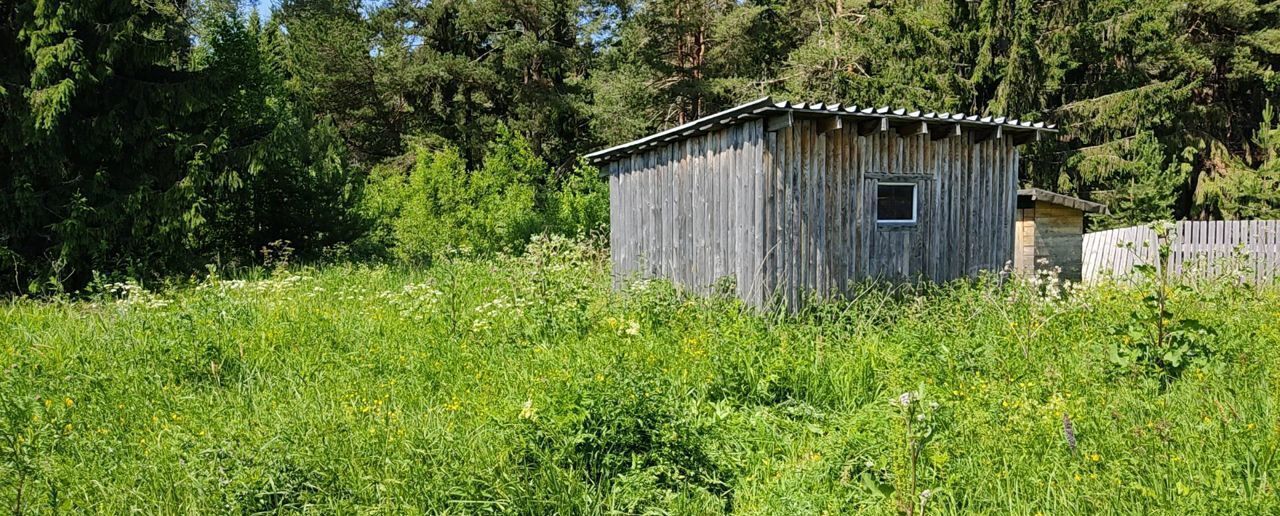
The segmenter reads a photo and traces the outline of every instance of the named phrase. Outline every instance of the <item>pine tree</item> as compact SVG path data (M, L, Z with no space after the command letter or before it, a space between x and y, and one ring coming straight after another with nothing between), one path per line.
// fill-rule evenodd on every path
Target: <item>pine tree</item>
M280 42L291 87L320 115L332 118L354 162L366 168L403 153L401 135L409 131L411 111L402 99L391 94L379 80L375 55L387 51L375 39L374 29L362 13L365 8L359 0L284 0L271 21L287 32Z
M206 124L204 140L215 142L208 146L209 159L202 162L214 175L236 179L239 187L215 189L209 192L210 216L207 245L198 254L243 262L253 261L255 252L274 242L285 242L304 258L313 258L330 246L354 240L365 226L355 211L365 177L348 163L346 148L328 118L316 117L289 80L279 26L263 25L254 13L246 21L234 15L213 20L207 62L198 62L211 89L222 92Z
M789 32L779 11L783 6L767 3L709 0L694 2L660 0L629 5L616 33L602 48L598 66L593 70L592 83L594 129L607 142L621 142L657 129L687 122L763 93L772 79L773 72L780 64Z
M223 178L188 173L187 160L198 154L198 143L188 130L189 117L203 106L199 76L189 66L191 45L183 19L189 8L184 1L137 3L109 0L62 1L44 0L9 9L20 53L3 66L18 68L4 75L22 82L5 84L11 111L3 121L5 137L1 158L7 173L1 194L6 213L0 235L16 260L14 275L5 275L3 290L24 290L84 283L94 269L133 270L169 265L179 258L170 251L188 246L204 218L196 191Z
M1219 173L1201 177L1195 203L1225 219L1280 219L1280 123L1276 122L1273 106L1268 103L1262 113L1262 121L1254 136L1252 150L1243 157L1234 156L1220 145L1210 150L1211 159L1216 163L1211 169Z
M961 21L968 13L964 2L934 1L890 3L843 1L818 3L812 10L809 37L789 55L787 68L780 73L786 79L778 93L795 98L869 106L888 105L942 111L971 110L974 97L967 78L973 69L973 56L965 41L967 34Z
M354 203L359 184L346 168L337 139L284 92L280 67L272 54L276 40L217 10L200 11L182 1L134 2L115 0L44 0L4 10L6 38L0 50L9 54L3 64L5 117L0 122L0 180L0 206L7 215L0 221L0 259L11 273L0 278L0 290L21 292L80 288L98 271L141 277L194 270L214 260L249 257L267 239L287 239L319 248L353 225L344 209Z
M470 162L481 159L486 143L494 137L500 124L522 133L549 161L566 169L570 168L583 141L592 141L583 107L590 43L579 38L581 3L574 0L421 2L402 0L366 4L356 0L287 0L280 8L280 18L287 29L290 67L308 97L321 113L332 115L359 164L364 167L394 159L404 171L412 161L412 138L433 137L456 144Z

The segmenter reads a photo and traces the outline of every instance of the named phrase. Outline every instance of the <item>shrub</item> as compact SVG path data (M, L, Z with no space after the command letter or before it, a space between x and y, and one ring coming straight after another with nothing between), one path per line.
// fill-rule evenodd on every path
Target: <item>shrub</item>
M580 162L563 182L553 181L550 167L538 157L525 139L505 127L500 127L496 138L490 145L480 166L470 170L459 149L446 143L433 150L426 145L417 147L414 166L406 174L389 165L376 166L363 210L366 216L377 221L365 241L388 249L396 256L409 262L428 262L452 255L486 255L521 251L532 235L545 232L567 235L582 235L594 232L608 222L608 190L594 168Z
M555 231L565 235L580 235L589 234L607 227L609 219L609 205L608 186L599 176L599 170L580 160L552 198L553 204L551 212Z
M415 166L409 176L401 206L391 224L396 254L401 258L411 260L428 260L441 254L449 243L460 244L464 242L462 223L466 217L461 205L465 202L466 176L465 162L456 148L448 147L438 151L430 152L419 149Z
M452 253L473 254L515 250L538 230L540 217L535 208L534 179L547 173L547 165L534 155L527 142L503 128L480 168L470 172L458 148L448 145L436 151L418 148L416 162L406 180L384 172L367 211L391 220L384 223L397 256L408 261L421 262L441 258Z

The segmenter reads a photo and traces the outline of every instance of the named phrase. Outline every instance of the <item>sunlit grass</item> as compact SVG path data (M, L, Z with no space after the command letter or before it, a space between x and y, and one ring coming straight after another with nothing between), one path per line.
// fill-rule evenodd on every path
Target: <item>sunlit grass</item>
M1206 365L1194 366L1166 388L1146 377L1114 373L1107 358L1113 328L1127 321L1143 292L1113 285L1079 291L1064 299L1045 298L1029 286L954 285L911 294L870 288L852 301L824 304L796 317L752 313L731 300L683 298L662 282L641 282L613 293L602 253L559 239L537 245L525 257L443 263L423 270L365 266L287 269L160 288L118 286L82 301L11 301L0 306L0 503L26 511L254 512L281 508L394 512L590 512L896 513L928 489L927 513L1276 512L1275 454L1280 438L1275 402L1280 295L1224 285L1205 286L1174 299L1175 309L1217 329L1216 354ZM927 415L912 427L922 438L913 493L903 411L889 402L911 390ZM1079 446L1070 451L1063 433L1063 413L1072 419Z

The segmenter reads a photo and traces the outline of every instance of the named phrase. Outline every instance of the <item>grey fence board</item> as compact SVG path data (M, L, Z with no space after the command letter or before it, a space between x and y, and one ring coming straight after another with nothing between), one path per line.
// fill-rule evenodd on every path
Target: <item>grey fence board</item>
M1164 265L1176 274L1203 277L1229 274L1238 275L1241 280L1257 283L1272 283L1280 272L1280 220L1257 220L1253 221L1179 221L1171 234L1169 263ZM1158 244L1154 230L1146 226L1134 226L1084 234L1082 254L1083 277L1086 282L1093 282L1109 276L1122 277L1131 273L1134 266L1144 264L1158 265Z

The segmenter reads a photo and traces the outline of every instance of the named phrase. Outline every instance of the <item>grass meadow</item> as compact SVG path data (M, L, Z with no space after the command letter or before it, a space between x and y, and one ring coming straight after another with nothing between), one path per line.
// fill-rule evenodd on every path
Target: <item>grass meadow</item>
M290 509L347 513L603 513L888 514L1277 513L1280 292L1216 282L1175 289L1163 318L1199 321L1198 351L1177 368L1119 359L1141 340L1147 287L1112 285L1062 291L1033 283L984 280L911 290L867 287L851 299L818 305L796 315L758 314L725 297L687 298L662 282L634 282L614 292L604 253L586 244L556 239L536 241L524 256L448 262L421 269L374 266L285 267L232 278L212 276L162 285L110 284L77 298L0 302L0 502L18 513L256 513Z

